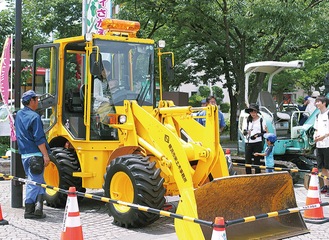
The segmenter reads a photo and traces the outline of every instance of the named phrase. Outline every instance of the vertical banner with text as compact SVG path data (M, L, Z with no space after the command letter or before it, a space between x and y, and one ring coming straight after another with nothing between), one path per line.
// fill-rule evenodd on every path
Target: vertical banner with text
M103 34L103 30L101 26L102 21L106 18L111 18L112 12L112 5L111 0L86 0L85 14L82 14L86 17L85 21L86 21L85 27L86 25L86 32L88 33L92 33Z
M7 107L7 109L9 116L11 132L11 139L12 141L16 141L16 137L14 129L14 124L13 117L9 109L8 103L9 95L9 76L11 53L10 55L11 43L11 39L12 38L8 37L5 42L1 59L0 66L1 71L0 72L0 90L1 96L5 106Z

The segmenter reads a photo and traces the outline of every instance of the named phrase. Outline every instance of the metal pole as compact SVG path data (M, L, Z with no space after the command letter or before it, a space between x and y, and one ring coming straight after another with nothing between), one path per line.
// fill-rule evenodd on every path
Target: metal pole
M86 0L83 0L82 3L82 35L84 36L86 32L87 27L86 20L87 22L86 6Z
M159 86L160 90L159 88L160 93L159 91L160 96L160 100L163 100L162 95L162 67L161 69L162 65L161 58L162 57L162 53L160 48L158 48L158 54L159 70Z
M16 0L16 15L15 38L15 81L14 85L15 89L15 108L17 111L20 107L21 91L20 77L21 79L21 22L22 4L22 0ZM21 156L18 154L18 150L17 141L11 141L12 154L11 163L11 174L17 177L25 178L25 175L21 160ZM22 183L18 181L12 180L11 185L12 190L11 193L11 207L16 208L21 208L22 206L23 195L22 192L23 186L22 188Z

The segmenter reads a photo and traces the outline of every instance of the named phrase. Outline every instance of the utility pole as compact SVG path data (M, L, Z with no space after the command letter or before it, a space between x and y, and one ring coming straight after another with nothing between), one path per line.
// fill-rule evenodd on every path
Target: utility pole
M21 24L22 4L22 0L16 0L16 10L15 41L15 77L14 81L15 95L14 94L15 100L15 108L16 110L20 109L21 89L20 79L21 77L21 28L22 30ZM25 173L21 161L21 157L18 153L18 148L17 141L11 141L12 156L11 161L11 175L22 178L25 178ZM16 208L21 208L22 206L23 195L22 192L23 186L22 188L22 183L18 181L12 180L11 185L11 207Z

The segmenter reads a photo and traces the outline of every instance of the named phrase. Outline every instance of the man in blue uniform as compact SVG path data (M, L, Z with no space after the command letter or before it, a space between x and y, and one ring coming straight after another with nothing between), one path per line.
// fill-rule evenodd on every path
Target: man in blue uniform
M44 172L44 168L50 163L49 154L49 148L43 128L43 124L40 115L34 111L38 108L38 98L35 92L31 90L23 93L22 97L22 101L24 108L18 111L15 120L15 124L19 154L20 153L21 155L23 166L28 179L40 183L45 183L43 174ZM45 191L45 189L37 185L27 184L26 189L25 209L24 218L34 219L35 218L43 218L46 216L43 212L43 198Z
M223 132L224 129L226 125L224 117L224 114L220 111L219 106L218 104L217 106L216 98L214 96L210 96L209 98L208 96L208 102L213 105L216 105L218 108L218 113L219 123L220 133Z

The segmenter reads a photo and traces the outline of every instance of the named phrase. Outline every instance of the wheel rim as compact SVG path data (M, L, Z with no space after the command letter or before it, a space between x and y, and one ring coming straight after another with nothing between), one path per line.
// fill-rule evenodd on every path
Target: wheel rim
M59 174L58 170L56 166L53 162L50 162L48 166L45 168L44 175L45 183L48 185L56 187L59 187ZM47 188L46 189L46 193L51 196L55 195L57 192L54 190Z
M112 178L110 185L110 198L114 200L118 200L126 202L133 203L134 197L134 190L133 185L131 180L127 174L123 172L116 172ZM123 205L113 204L116 210L123 213L129 211L130 207L127 207Z

